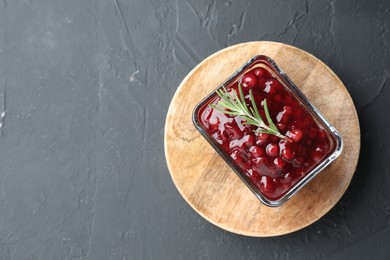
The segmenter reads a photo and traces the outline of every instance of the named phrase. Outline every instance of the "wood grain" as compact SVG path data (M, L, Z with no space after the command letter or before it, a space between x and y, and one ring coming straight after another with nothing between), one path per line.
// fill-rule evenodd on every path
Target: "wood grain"
M340 79L323 63L310 54L291 46L273 42L249 42L226 48L208 57L190 72L179 86L173 98L168 111L165 128L165 154L171 177L182 196L199 214L212 223L226 230L243 235L262 237L281 235L301 229L316 221L330 210L339 200L347 188L355 171L360 151L360 130L357 114L352 99ZM263 205L219 156L195 128L191 120L192 112L195 105L253 56L261 54L271 57L340 133L344 140L344 149L340 157L322 172L283 206L276 208L271 208Z

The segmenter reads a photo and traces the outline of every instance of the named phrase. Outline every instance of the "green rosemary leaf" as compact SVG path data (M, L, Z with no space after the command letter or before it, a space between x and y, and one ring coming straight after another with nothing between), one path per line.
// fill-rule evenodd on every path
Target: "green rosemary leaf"
M256 104L255 101L252 91L252 90L249 91L250 94L250 98L252 105L253 108L255 113L253 113L257 118L261 118L261 116L260 115Z
M245 108L246 106L245 97L244 97L241 85L239 83L238 85L239 93L241 100L242 104L245 104Z
M224 109L219 108L212 104L210 104L211 107L216 110L225 114L234 115L238 116L241 115L237 112L232 111L228 111Z
M264 109L265 115L267 119L267 121L269 125L273 130L278 131L278 130L276 126L273 122L270 115L268 108L267 102L265 98L263 102L264 105Z
M221 90L217 90L216 92L219 97L223 100L228 103L230 103L229 99L224 94Z
M291 141L289 138L281 134L276 126L272 120L268 109L267 100L265 99L263 100L264 104L264 111L268 124L268 126L263 119L260 114L253 95L252 90L249 91L250 101L251 107L246 103L242 88L240 84L238 84L238 91L234 91L228 92L224 85L220 89L216 90L216 94L222 99L216 104L210 104L210 106L218 111L229 115L240 116L244 120L243 124L253 125L259 128L254 132L265 133L275 135L281 138L286 140Z
M231 105L228 104L223 102L219 102L218 105L223 107L226 108L231 108Z
M243 124L247 124L248 126L248 124L253 125L257 125L257 122L251 119L247 118L246 119L244 123L243 121Z
M255 130L255 132L262 133L270 134L274 135L275 133L276 132L262 129L259 129Z

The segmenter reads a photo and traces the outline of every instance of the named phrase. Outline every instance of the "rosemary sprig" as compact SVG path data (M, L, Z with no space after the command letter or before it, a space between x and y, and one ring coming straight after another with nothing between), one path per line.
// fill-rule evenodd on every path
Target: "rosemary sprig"
M251 90L249 91L250 99L252 107L249 107L245 100L242 89L240 83L238 86L238 95L235 90L229 93L223 85L221 89L216 91L217 95L221 98L217 105L210 104L211 107L223 113L230 115L239 116L245 120L244 124L248 124L253 125L259 127L255 132L270 134L274 135L280 138L291 142L291 139L281 134L276 126L272 120L269 112L266 99L263 100L264 111L268 125L264 121L260 114L256 104Z

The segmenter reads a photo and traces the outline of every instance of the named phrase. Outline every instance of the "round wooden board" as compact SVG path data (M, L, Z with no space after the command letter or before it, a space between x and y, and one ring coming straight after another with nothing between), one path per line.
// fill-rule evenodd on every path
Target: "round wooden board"
M347 188L356 169L360 148L360 132L358 118L352 99L341 81L326 65L310 54L291 46L273 42L250 42L229 47L214 54L203 61L189 73L180 85L173 98L168 111L165 128L165 153L171 177L182 196L199 214L212 223L226 230L247 236L266 237L286 234L306 227L326 214L339 200ZM271 57L303 92L315 106L342 135L344 142L344 149L340 157L316 177L283 206L275 208L267 207L261 203L200 134L195 128L192 122L192 112L196 104L200 101L247 61L258 53Z

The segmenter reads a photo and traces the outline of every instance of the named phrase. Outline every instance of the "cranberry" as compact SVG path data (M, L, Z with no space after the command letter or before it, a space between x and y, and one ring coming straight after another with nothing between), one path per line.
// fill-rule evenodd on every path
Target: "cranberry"
M267 81L263 78L259 78L257 81L257 84L260 89L264 89L266 82Z
M261 189L266 193L272 193L275 189L275 187L272 178L268 176L262 176L261 180L260 181Z
M290 121L289 120L288 114L287 116L284 112L279 112L279 113L276 118L277 120L277 122L281 123L286 124Z
M277 168L282 169L283 169L286 164L286 163L282 158L278 157L274 159L274 163Z
M271 82L273 88L278 91L282 90L283 88L282 84L275 78L271 79L269 79L269 82Z
M259 157L264 155L265 153L265 152L264 148L254 145L249 148L249 151L253 157Z
M273 135L272 136L271 135L269 139L270 141L271 142L276 143L280 140L279 139L277 136Z
M265 133L258 133L257 135L259 140L266 140L271 136L269 134Z
M278 145L274 144L275 143L272 143L268 144L266 148L266 152L269 156L273 157L277 156L279 152L279 148Z
M249 72L242 77L241 81L241 85L245 88L253 88L257 83L257 79L254 73Z
M281 153L282 157L286 159L286 160L290 160L294 159L295 155L295 151L290 147L283 147L285 148L281 149Z
M276 124L278 129L281 131L285 131L287 127L287 125L282 123L278 123Z
M257 67L254 71L254 75L255 74L257 78L268 78L270 77L270 73L265 69L260 67L258 69Z
M278 113L278 115L276 117L277 122L280 122L286 124L290 121L290 115L292 114L293 110L290 106L284 106L283 109L283 111Z
M275 94L276 92L276 88L273 86L272 81L268 81L265 83L265 87L263 91L271 95Z
M294 129L289 131L285 134L295 142L297 143L298 142L302 139L303 133L300 129Z
M269 136L269 135L265 133L258 133L257 135L257 139L256 144L262 146L260 145L264 145L268 142Z
M259 139L256 141L256 145L261 146L263 146L267 144L269 142L267 140L263 140Z

